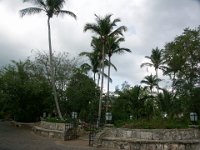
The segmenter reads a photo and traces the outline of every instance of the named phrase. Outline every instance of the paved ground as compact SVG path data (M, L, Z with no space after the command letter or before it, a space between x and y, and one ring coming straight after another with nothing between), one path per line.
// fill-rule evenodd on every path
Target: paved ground
M15 127L8 122L1 122L0 120L0 150L97 150L97 148L91 147L88 146L88 141L86 140L64 141L60 140L51 139L44 137L39 136L34 134L29 128ZM99 148L98 148L98 150L103 150Z

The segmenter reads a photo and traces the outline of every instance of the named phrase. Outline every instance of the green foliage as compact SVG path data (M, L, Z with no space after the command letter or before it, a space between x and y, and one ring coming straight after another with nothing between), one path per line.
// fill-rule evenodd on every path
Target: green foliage
M167 43L163 52L165 61L167 67L164 73L169 76L172 80L173 84L172 85L173 89L179 94L186 96L188 100L191 99L191 92L193 88L195 88L196 84L199 84L200 78L199 66L200 60L200 55L199 51L200 43L200 28L195 29L191 29L187 28L188 29L185 29L182 35L178 36L174 39L174 41Z
M192 95L191 98L189 105L189 111L191 112L195 112L199 115L197 116L200 116L200 108L199 110L200 106L200 87L196 88L194 88L191 94Z
M89 119L88 118L88 114L92 113L93 115L97 114L99 91L96 86L96 85L92 79L85 75L80 73L76 73L71 79L66 92L67 92L67 99L69 103L71 113L73 111L80 113L79 114L80 119L85 120Z
M121 120L125 120L129 119L130 115L135 119L144 118L152 118L155 110L153 102L154 101L154 97L151 96L147 94L147 93L143 88L139 86L134 86L136 87L126 88L122 87L122 90L120 91L118 90L117 94L119 95L113 102L112 112L113 114L113 119L114 121Z
M47 109L50 106L51 102L50 91L51 91L48 83L46 79L43 77L39 75L32 72L32 66L33 64L28 60L24 62L21 61L17 62L13 61L13 65L8 65L10 66L4 67L1 71L1 76L0 76L2 83L1 90L1 94L2 96L0 102L1 102L3 107L1 111L8 113L17 121L26 122L38 121L39 120L43 110ZM48 105L44 105L47 104L48 102Z
M190 127L188 126L190 122L188 120L182 119L154 119L150 120L135 120L122 123L121 122L121 127L129 128L134 129L177 129L186 128Z

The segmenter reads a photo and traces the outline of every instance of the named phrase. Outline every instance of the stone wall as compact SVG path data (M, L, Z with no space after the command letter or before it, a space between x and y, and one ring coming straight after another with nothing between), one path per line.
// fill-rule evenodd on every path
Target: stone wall
M33 127L33 131L37 134L43 136L51 138L55 138L64 139L65 131L65 123L54 123L43 121L41 121L39 125L38 123L38 125Z
M112 128L107 128L97 135L96 139L96 143L97 145L109 148L121 149L134 150L200 150L199 143L200 145L200 130L198 129L134 129Z
M39 126L46 129L52 130L65 131L65 123L54 123L43 121L42 120Z

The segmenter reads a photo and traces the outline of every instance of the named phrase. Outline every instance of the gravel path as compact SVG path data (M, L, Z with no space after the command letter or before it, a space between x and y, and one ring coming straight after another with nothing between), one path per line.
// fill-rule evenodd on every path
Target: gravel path
M98 150L103 150L103 149L91 147L88 146L88 141L84 140L66 141L51 139L44 137L39 136L34 134L29 128L15 127L8 122L1 122L0 120L0 150Z

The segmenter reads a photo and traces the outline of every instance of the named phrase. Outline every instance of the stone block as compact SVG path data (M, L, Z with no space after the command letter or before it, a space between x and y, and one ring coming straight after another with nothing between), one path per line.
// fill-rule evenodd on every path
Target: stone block
M150 140L154 139L153 138L153 136L152 132L141 132L141 139Z

